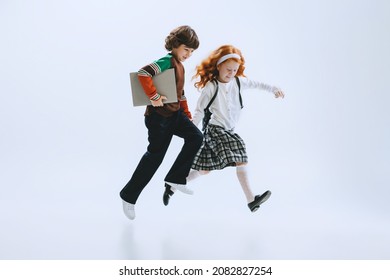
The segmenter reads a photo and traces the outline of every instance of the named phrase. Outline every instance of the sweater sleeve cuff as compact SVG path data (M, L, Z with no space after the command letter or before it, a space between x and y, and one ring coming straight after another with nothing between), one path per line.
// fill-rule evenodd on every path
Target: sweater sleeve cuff
M156 92L156 93L149 98L151 101L156 101L160 99L161 95L160 94Z
M192 116L190 112L188 107L187 100L181 100L180 102L180 106L183 110L183 111L187 116L190 119L192 119Z

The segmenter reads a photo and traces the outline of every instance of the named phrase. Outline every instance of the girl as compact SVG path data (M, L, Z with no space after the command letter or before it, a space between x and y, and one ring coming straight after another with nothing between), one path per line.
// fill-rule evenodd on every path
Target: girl
M151 101L151 105L147 106L145 114L145 124L148 130L148 138L149 144L146 152L142 157L130 180L119 193L122 199L124 215L131 220L135 218L135 211L134 207L139 196L159 167L166 153L172 138L175 135L184 139L184 144L174 163L165 178L165 190L169 189L173 191L177 189L188 194L192 194L192 191L186 187L186 178L188 175L194 158L202 143L203 135L199 130L191 121L192 118L188 108L186 99L184 95L184 69L182 62L186 61L199 46L199 41L197 35L193 29L188 26L180 26L172 31L165 39L165 47L167 51L171 51L167 55L152 63L141 68L138 72L138 78L146 94ZM152 80L153 76L170 68L175 68L177 96L178 101L175 103L162 103L166 97L161 95L157 92Z
M229 166L236 166L236 174L247 200L250 211L254 212L270 197L271 192L267 191L260 195L254 195L252 191L249 183L246 165L248 161L245 144L241 137L233 131L238 121L243 105L240 91L250 88L255 88L273 93L276 98L284 98L284 93L278 88L246 78L244 74L245 62L240 50L231 45L224 45L212 52L209 57L204 60L197 66L194 78L199 77L200 79L195 83L195 87L203 90L198 101L193 120L194 124L198 125L201 120L204 120L204 138L203 143L195 158L187 181L191 180L201 175L206 174L213 170L219 170ZM211 117L207 125L207 115L211 112ZM206 108L206 119L204 119Z

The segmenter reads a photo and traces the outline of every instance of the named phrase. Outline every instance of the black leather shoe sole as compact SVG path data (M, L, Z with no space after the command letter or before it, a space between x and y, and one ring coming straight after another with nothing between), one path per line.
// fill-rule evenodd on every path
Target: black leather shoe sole
M171 191L171 189L170 185L166 184L165 185L165 190L163 196L163 202L166 207L169 203L170 197L175 193Z
M249 203L248 202L248 206L251 212L253 212L257 211L260 207L261 204L268 200L268 199L271 195L271 191L267 191L260 195L256 195L254 201L253 201Z

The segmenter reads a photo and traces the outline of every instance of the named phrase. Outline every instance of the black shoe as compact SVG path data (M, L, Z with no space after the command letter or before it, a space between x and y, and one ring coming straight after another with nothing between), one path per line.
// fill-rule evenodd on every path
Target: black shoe
M260 195L256 195L253 202L248 203L248 206L251 212L254 212L258 210L261 204L265 202L271 195L271 191L267 191Z
M169 200L170 198L174 193L171 189L170 185L169 185L165 183L165 190L163 196L163 202L166 207L169 203Z

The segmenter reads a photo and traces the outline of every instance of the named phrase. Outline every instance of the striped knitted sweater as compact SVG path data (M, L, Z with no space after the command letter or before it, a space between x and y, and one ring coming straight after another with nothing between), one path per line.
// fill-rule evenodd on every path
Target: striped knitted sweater
M138 72L138 77L146 95L152 100L158 100L160 96L155 87L152 80L153 76L171 68L175 68L175 73L177 94L177 98L178 102L164 104L164 107L154 107L151 105L147 106L145 113L145 115L149 115L152 112L156 112L161 115L165 117L169 117L175 112L182 108L185 114L191 119L192 117L189 111L186 98L184 94L184 83L185 71L183 66L181 62L176 59L171 53L170 53L156 61L141 68Z

